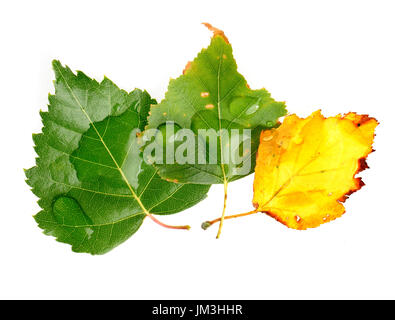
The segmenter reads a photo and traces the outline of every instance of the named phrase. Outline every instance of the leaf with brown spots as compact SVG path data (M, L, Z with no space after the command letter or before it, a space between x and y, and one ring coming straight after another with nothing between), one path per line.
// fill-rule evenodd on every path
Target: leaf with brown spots
M199 130L206 130L213 129L217 132L224 131L251 129L253 137L251 149L246 157L251 158L251 165L250 170L243 174L238 174L234 163L224 163L222 153L231 152L224 142L223 135L218 134L217 141L217 155L215 163L209 162L208 158L212 159L211 155L202 155L207 160L205 164L199 163L197 152L193 163L171 163L165 159L163 163L156 163L160 175L166 179L176 179L182 183L213 184L220 184L238 179L253 172L255 164L255 156L259 143L259 137L261 129L271 129L277 125L278 118L286 114L285 103L275 101L265 89L253 90L249 88L245 79L237 70L236 62L233 56L232 48L224 32L207 23L203 23L213 34L210 45L201 51L193 61L188 62L180 77L171 80L165 98L157 105L152 106L146 129L163 128L170 125L175 126L175 130L182 129L190 129L199 139Z
M364 185L360 177L355 177L359 172L367 168L366 157L373 151L372 146L375 128L378 124L377 120L366 115L360 115L353 113L326 118L318 111L307 118L303 119L293 115L286 117L282 125L277 129L262 132L259 146L255 171L253 203L256 209L245 214L224 217L227 219L262 212L266 213L290 228L302 230L315 227L340 217L345 211L343 204L350 194L358 190ZM219 219L204 224L206 228Z
M222 31L205 22L206 27L214 33L209 47L201 51L193 61L188 63L180 77L171 80L165 98L157 106L153 106L148 121L147 129L159 129L164 131L171 126L175 127L175 131L185 132L185 128L192 131L194 147L203 144L205 148L197 149L193 158L181 161L153 160L161 177L167 179L176 179L181 183L212 184L224 184L226 194L227 184L253 172L255 164L255 156L259 143L259 136L262 129L269 129L276 127L278 118L286 114L285 103L275 101L265 89L254 90L250 89L244 77L238 72L231 45ZM240 137L239 141L245 141L245 132L251 129L251 136L244 145L251 145L238 154L237 144L235 149L227 138L235 130ZM214 147L206 145L207 137L201 134L201 130L211 130L211 136L217 143ZM165 145L169 147L170 142L172 135L168 135L169 140L165 140Z

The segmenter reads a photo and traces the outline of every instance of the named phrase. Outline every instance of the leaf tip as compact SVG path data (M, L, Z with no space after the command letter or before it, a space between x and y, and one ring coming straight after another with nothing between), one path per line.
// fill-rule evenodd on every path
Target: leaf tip
M229 42L228 38L225 35L223 31L213 26L209 23L205 22L201 23L211 31L213 32L213 38L217 36L221 37L226 43L230 43Z
M51 64L52 64L53 69L58 69L56 68L62 67L61 62L59 60L55 59L53 59Z

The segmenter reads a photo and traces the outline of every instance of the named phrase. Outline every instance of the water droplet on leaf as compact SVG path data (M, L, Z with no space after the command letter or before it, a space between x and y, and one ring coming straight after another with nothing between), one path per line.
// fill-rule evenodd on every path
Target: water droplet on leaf
M274 136L272 132L270 130L268 131L264 131L262 134L262 140L266 142L272 140Z
M251 115L258 111L259 107L259 105L257 104L254 105L248 108L246 112L244 113L247 115Z
M275 124L271 121L266 121L265 126L268 128L272 128L274 125Z
M303 138L300 136L298 135L293 138L293 142L296 144L301 144L303 142Z
M230 111L233 115L238 116L242 114L248 115L252 114L257 111L257 99L252 97L235 97L230 104L229 109ZM249 112L248 114L246 113Z
M85 214L79 203L75 199L68 196L62 196L57 198L53 204L53 214L55 219L59 224L66 225L75 226L88 225L88 226L93 224L92 220Z

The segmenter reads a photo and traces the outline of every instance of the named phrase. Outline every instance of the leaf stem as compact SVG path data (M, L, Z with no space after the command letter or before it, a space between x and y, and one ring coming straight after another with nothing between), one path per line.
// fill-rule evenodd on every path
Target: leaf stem
M225 177L224 184L224 198L223 209L221 218L220 218L217 220L221 222L220 223L216 238L218 239L220 236L222 230L223 224L225 218L225 214L227 201L227 196L228 182L226 178Z
M168 225L162 222L155 217L151 214L147 213L149 214L146 214L150 219L159 225L166 228L172 229L176 229L189 230L190 228L190 226L189 225L177 226Z
M256 209L255 210L244 213L234 215L226 216L215 219L211 221L207 221L203 223L201 227L205 230L212 225L217 222L221 222L220 223L224 220L236 218L246 216L260 212Z

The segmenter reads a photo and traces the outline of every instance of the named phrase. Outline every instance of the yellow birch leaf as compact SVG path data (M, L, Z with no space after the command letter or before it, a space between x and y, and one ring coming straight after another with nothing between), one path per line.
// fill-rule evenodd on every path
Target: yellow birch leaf
M326 118L322 116L320 111L316 111L312 115L305 119L292 115L285 118L283 124L277 129L263 131L261 135L254 181L254 195L253 202L257 212L264 212L271 216L288 227L301 230L315 227L341 216L345 211L343 203L350 194L360 189L363 185L362 179L354 176L367 167L365 159L372 150L375 128L378 124L377 120L366 115L360 115L353 113Z

